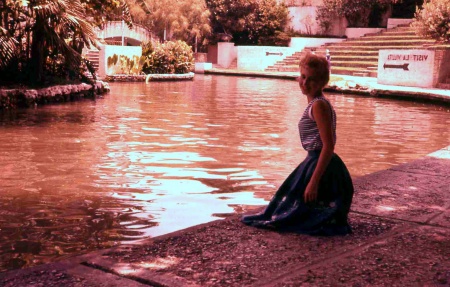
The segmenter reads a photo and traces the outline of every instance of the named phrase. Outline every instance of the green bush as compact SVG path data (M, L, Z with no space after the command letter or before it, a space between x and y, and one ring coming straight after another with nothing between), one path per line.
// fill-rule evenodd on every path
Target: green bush
M147 57L143 66L143 72L147 74L184 74L192 71L194 64L194 56L191 47L186 42L180 41L170 41L160 44L154 44L152 51L148 54L143 56Z
M446 42L450 42L450 0L435 0L424 3L422 9L417 9L412 25L415 29L416 33L421 36L430 37L439 41Z

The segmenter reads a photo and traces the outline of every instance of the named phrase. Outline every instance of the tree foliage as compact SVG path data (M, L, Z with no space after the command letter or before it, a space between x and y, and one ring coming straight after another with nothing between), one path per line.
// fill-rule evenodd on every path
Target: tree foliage
M424 3L422 9L417 9L412 25L415 29L416 33L422 36L430 37L439 41L450 43L450 0L432 0Z
M160 40L170 40L175 39L185 41L193 46L197 41L200 45L206 45L205 39L211 31L211 27L209 21L209 13L204 0L127 0L130 7L130 12L135 21L145 26L156 34Z
M82 63L81 52L84 45L90 46L96 42L96 36L92 24L97 16L90 14L98 3L112 9L120 8L120 2L113 0L0 0L0 82L13 82L42 84L46 81L57 78L66 79L80 78L82 74L80 68ZM107 14L103 14L103 18L107 18Z
M324 0L322 5L318 7L316 19L319 21L323 33L327 33L333 21L337 17L344 17L347 19L349 27L367 27L369 23L369 14L375 9L386 10L390 4L397 3L403 0Z
M147 54L143 54L145 60L142 71L147 74L184 74L192 71L194 60L193 53L191 47L182 41L178 40L179 41L170 41L163 43L154 43L149 49L145 49Z
M213 42L223 40L222 36L228 36L232 37L234 43L241 45L276 45L278 40L282 37L283 32L287 26L289 13L287 8L283 3L279 4L276 0L206 0L206 4L211 12L211 21L213 28L215 38L212 38Z

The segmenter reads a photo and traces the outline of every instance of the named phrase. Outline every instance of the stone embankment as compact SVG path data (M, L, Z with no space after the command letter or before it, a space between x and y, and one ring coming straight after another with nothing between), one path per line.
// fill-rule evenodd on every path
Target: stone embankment
M104 80L108 82L141 82L146 81L144 82L153 81L176 81L189 80L193 80L195 74L191 72L184 74L155 74L133 75L127 75L123 74L111 75L106 76Z
M78 84L60 85L37 89L20 88L8 89L0 89L0 111L5 110L19 108L32 107L43 104L62 102L67 102L87 98L94 98L105 93L109 92L110 89L108 83L101 81L97 81L93 84L82 83Z

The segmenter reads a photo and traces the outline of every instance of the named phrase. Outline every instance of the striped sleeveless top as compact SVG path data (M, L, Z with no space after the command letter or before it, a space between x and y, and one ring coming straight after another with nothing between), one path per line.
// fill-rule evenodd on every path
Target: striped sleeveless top
M308 151L318 150L322 149L323 145L316 122L313 118L312 111L312 106L315 101L321 100L326 102L329 106L331 110L332 114L332 123L333 141L336 145L336 115L334 110L330 102L324 97L320 95L320 97L315 98L309 103L304 112L298 124L299 131L301 143L304 149Z

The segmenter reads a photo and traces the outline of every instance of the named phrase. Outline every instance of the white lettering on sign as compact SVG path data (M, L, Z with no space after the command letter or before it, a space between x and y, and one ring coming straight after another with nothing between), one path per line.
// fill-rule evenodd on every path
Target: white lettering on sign
M387 60L394 60L413 61L418 62L427 61L428 59L428 55L419 55L415 54L405 55L393 54L389 54L387 58Z

